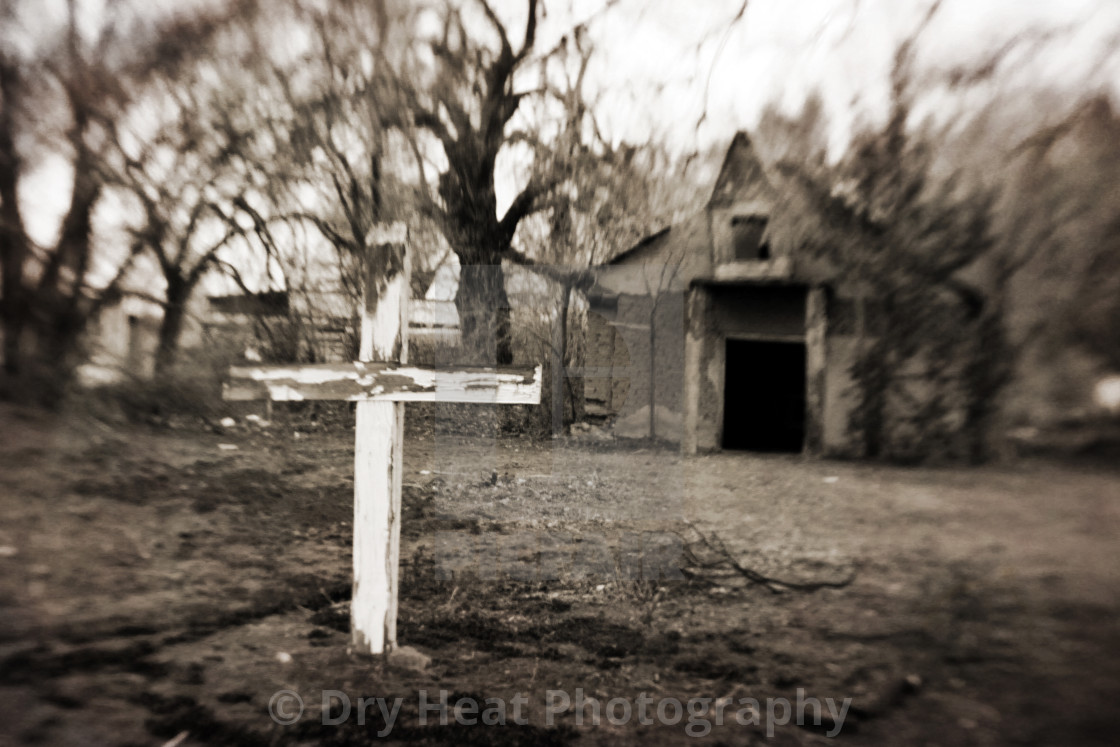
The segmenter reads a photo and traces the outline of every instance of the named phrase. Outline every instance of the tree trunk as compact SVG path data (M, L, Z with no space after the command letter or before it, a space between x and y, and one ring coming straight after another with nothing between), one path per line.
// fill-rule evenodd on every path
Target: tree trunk
M160 323L154 366L154 372L157 377L166 374L174 364L177 356L180 338L186 316L187 304L193 285L180 278L168 278L164 315Z
M562 435L564 428L564 408L563 379L565 352L565 318L566 314L565 301L561 298L557 311L557 316L551 327L552 335L551 344L550 389L550 398L552 433L553 437Z
M10 376L18 376L22 370L22 342L25 325L23 319L17 314L5 315L3 326L3 371Z
M998 398L1009 377L1010 355L1001 321L1003 311L987 309L977 321L975 348L965 370L966 399L964 428L966 436L969 462L978 464L988 461L992 454L992 443L994 424L999 409Z
M511 312L504 284L504 273L501 264L469 264L461 261L460 281L455 301L459 317L463 353L466 358L463 363L508 365L513 363L511 328Z
M571 343L571 296L573 289L569 281L565 286L565 300L563 308L563 358L565 367L582 367L581 350L578 346L573 350ZM565 375L564 380L564 390L567 394L566 399L566 422L570 424L581 420L583 416L582 397L580 396L582 389L577 390L577 380L582 387L583 378L578 379Z
M16 99L20 89L16 66L4 59L0 60L0 95L5 100L0 112L0 313L3 325L3 365L5 373L17 376L22 370L21 347L26 317L23 305L24 279L24 265L28 247L18 201L18 187L22 164L15 146L15 119Z
M565 396L565 391L570 391L570 387L565 385L568 380L566 370L569 363L568 328L568 318L572 285L570 280L565 282L562 288L553 342L552 397L552 405L553 435L561 435L566 424L575 421L575 405L574 398ZM569 417L566 399L571 399L571 417Z
M26 330L31 333L32 350L23 356L24 362L30 365L22 373L32 373L39 380L41 394L44 398L44 403L52 406L61 398L81 359L82 334L87 320L86 316L78 308L59 308L57 300L53 303L44 302L45 310L30 319Z

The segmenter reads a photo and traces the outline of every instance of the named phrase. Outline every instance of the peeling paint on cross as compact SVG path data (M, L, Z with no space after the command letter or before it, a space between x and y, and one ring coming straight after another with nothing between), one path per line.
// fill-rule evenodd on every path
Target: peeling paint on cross
M355 445L354 576L351 610L352 647L359 653L384 654L396 647L396 635L404 402L413 401L533 404L540 403L541 367L423 367L406 365L408 352L409 255L406 225L399 223L375 228L367 240L371 255L367 258L361 319L359 362L338 364L234 367L223 391L227 400L269 399L276 401L311 400L341 400L357 402Z

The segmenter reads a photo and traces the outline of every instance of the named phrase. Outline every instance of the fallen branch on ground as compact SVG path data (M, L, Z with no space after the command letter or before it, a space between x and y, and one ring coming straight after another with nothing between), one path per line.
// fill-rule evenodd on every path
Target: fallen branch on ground
M704 562L693 551L690 543L684 543L684 552L689 562L702 569L716 568L722 565L727 565L737 573L751 582L763 586L773 593L778 594L788 591L811 592L826 588L833 589L843 588L851 584L855 578L855 571L851 572L846 578L835 581L796 582L770 577L742 565L730 552L721 538L714 532L709 536L690 522L686 522L687 526L695 532L704 546L718 556L718 560Z

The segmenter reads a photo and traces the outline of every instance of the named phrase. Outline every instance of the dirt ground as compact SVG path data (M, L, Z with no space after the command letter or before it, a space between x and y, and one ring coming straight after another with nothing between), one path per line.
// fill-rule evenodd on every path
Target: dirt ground
M365 658L348 651L353 435L344 429L304 431L288 426L230 429L122 427L8 407L0 415L0 745L15 744L428 744L817 744L835 740L854 745L1083 745L1115 743L1120 710L1120 473L1109 468L1033 462L986 469L917 469L739 454L683 459L670 449L595 441L538 442L426 433L406 443L399 639L432 658L425 668ZM843 718L797 726L775 699L852 699ZM687 714L666 708L646 725L621 715L645 693L656 707L675 697ZM471 724L470 700L503 709L506 725ZM545 707L579 691L603 707L596 727L593 704L551 713ZM433 710L422 724L420 696L436 702L445 690L451 709L445 726ZM392 720L363 698L404 699ZM510 706L519 694L526 704L520 721ZM750 573L785 582L756 584Z

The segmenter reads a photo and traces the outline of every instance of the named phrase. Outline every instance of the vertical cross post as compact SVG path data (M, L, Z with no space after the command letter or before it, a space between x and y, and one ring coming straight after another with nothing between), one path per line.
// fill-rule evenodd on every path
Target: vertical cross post
M357 401L356 420L354 535L354 576L351 609L352 647L359 653L382 654L396 647L396 631L404 405L401 401ZM410 262L405 224L376 227L367 241L371 254L365 258L359 361L406 362Z
M431 368L406 365L410 268L405 225L375 228L366 242L371 251L364 267L359 362L300 365L259 365L232 368L223 390L228 400L306 401L311 400L355 401L357 409L355 449L354 578L351 611L352 648L358 653L383 654L395 649L399 565L404 402L409 401L524 404L540 404L541 366Z

